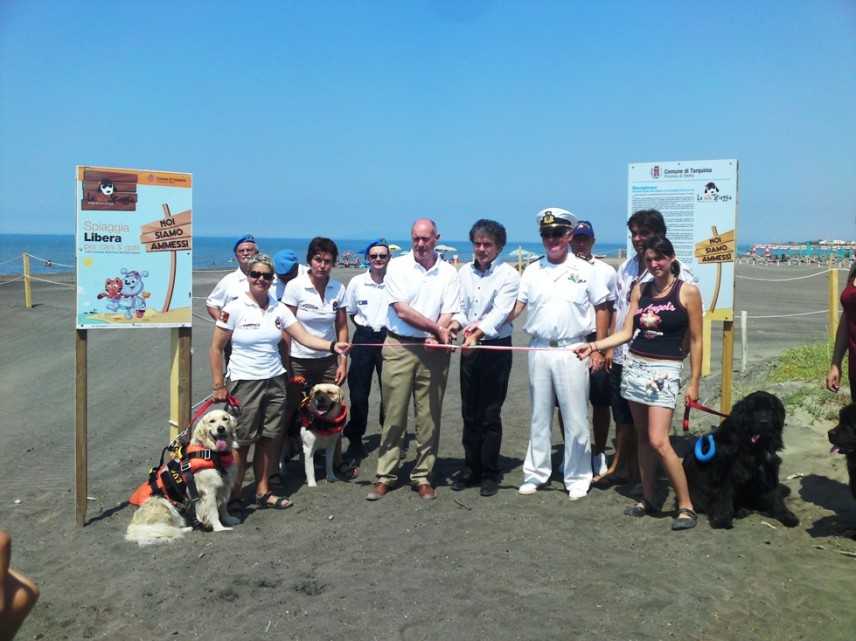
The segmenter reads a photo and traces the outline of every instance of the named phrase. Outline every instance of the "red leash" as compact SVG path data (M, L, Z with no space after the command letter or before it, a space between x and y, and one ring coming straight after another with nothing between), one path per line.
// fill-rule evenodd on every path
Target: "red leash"
M225 401L215 401L212 396L211 396L201 404L193 415L190 422L191 426L208 411L211 406L219 403L223 403ZM228 393L225 402L226 406L239 410L240 410L240 401L235 397Z
M706 406L696 401L691 401L686 404L682 425L684 433L689 430L689 417L691 409L696 409L725 418L729 416Z

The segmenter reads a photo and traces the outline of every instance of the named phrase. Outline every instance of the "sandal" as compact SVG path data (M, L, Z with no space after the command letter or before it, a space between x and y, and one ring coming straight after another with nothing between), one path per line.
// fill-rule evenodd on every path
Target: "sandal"
M659 513L659 509L646 499L642 498L640 501L624 510L624 514L628 516L641 517L648 515L655 515Z
M273 492L268 492L264 494L256 496L256 504L258 509L273 509L280 510L292 507L293 503L286 497L282 497L274 496ZM275 499L272 502L271 499Z
M671 529L674 531L693 529L697 524L698 518L696 512L689 508L680 508L677 513L676 517L672 520Z

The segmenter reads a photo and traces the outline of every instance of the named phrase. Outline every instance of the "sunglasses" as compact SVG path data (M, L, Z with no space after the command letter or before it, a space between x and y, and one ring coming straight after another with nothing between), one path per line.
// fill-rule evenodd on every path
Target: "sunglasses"
M542 238L548 238L553 239L562 237L566 234L566 230L558 229L553 229L551 230L546 230L541 232L540 234Z
M378 260L387 259L389 256L389 254L369 254L369 259L374 260Z
M249 276L254 279L263 279L267 281L272 281L275 275L271 272L250 271Z

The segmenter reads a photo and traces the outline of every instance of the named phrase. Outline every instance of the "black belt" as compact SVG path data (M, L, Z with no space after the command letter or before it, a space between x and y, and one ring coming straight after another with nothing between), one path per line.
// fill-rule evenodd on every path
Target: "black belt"
M509 337L490 339L485 339L483 338L478 341L478 344L482 345L491 346L502 346L511 344L511 336L507 336Z
M424 343L426 339L425 337L406 336L398 334L389 330L387 332L388 336L396 339L402 342L411 342Z
M355 323L356 327L356 331L360 331L367 332L374 335L380 335L386 333L386 329L387 328L383 327L379 330L375 330L369 326L363 326Z

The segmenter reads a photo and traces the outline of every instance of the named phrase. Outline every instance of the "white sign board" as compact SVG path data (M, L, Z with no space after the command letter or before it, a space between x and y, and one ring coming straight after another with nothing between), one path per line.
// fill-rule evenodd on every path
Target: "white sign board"
M677 258L693 272L699 280L706 318L717 320L733 320L734 292L734 269L736 253L736 219L738 196L738 160L707 160L703 161L670 161L630 164L628 175L628 217L637 210L656 209L663 214L668 230L667 235L675 249ZM634 255L632 244L628 238L628 255Z

